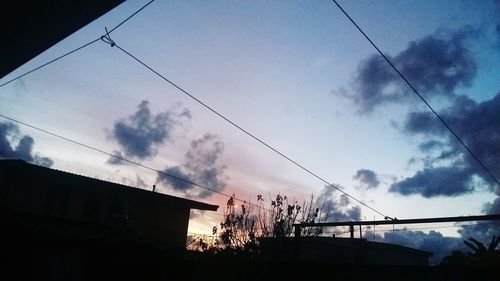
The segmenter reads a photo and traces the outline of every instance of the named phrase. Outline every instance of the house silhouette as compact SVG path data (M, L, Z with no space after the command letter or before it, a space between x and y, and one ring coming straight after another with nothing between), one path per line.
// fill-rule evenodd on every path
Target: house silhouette
M132 264L138 270L156 263L181 260L184 253L187 236L188 223L191 209L216 211L218 206L203 203L69 173L27 163L21 160L0 160L0 212L2 255L7 258L13 268L21 267L26 268L26 258L29 257L31 269L24 273L44 276L48 279L73 279L70 277L94 276L95 272L105 270L109 273Z
M268 261L279 260L287 262L320 262L338 265L355 265L378 266L429 266L429 259L433 254L429 252L393 244L370 241L359 238L310 237L283 237L281 238L260 238L259 241L261 246L262 258Z

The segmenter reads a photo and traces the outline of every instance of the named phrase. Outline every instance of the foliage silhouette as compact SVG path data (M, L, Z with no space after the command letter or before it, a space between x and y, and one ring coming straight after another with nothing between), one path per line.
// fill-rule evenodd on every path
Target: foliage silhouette
M473 252L467 253L467 254L460 251L454 251L451 255L446 257L442 260L440 265L445 266L478 266L482 267L487 266L500 266L500 249L497 249L497 247L500 242L500 236L493 236L487 248L484 244L472 237L468 239L463 241L465 245L469 247Z
M252 204L245 202L240 205L236 205L236 197L234 195L227 201L226 208L224 212L224 221L217 226L213 226L213 242L208 244L200 238L195 249L220 255L242 255L252 257L259 253L259 245L258 238L265 237L290 237L294 235L293 228L293 224L305 222L317 222L326 221L328 212L322 212L323 207L316 207L313 195L309 201L303 201L301 205L297 200L289 200L287 196L279 194L273 199L269 200L268 207L262 195L257 195L257 210L252 209ZM308 228L302 230L302 236L317 236L322 234L322 228Z

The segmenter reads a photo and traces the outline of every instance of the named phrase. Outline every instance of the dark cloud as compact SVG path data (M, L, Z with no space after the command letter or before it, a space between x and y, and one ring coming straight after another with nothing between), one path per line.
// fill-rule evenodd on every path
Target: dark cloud
M500 41L500 0L496 0L494 1L495 5L494 14L495 18L496 28L497 35Z
M420 144L419 147L420 151L425 152L430 152L432 151L443 147L443 143L439 141L435 140L428 140L430 141L426 141Z
M189 174L183 172L179 166L175 166L173 167L167 168L161 172L166 173L164 174L160 174L158 175L159 179L159 181L164 182L169 184L176 190L181 191L185 191L190 189L194 187L193 186L190 182L192 182L192 179L191 179ZM171 175L172 176L167 176L167 175Z
M438 196L457 196L472 192L475 188L471 182L472 178L472 174L463 168L457 167L438 167L436 168L426 168L418 172L413 176L392 184L389 191L404 195L419 194L427 198Z
M488 245L494 235L500 235L500 221L487 221L483 222L478 222L474 224L461 226L458 232L462 238L454 237L447 237L436 231L431 231L427 233L420 231L402 230L385 232L384 235L375 235L370 231L365 232L365 238L379 242L391 243L418 249L433 252L434 256L430 260L432 264L436 264L440 262L442 258L451 254L451 252L457 250L465 252L470 252L470 248L466 247L463 241L472 237L483 243L484 245ZM483 209L483 213L488 214L500 214L500 198L496 198L492 203L486 203Z
M53 161L47 157L42 157L38 155L33 153L34 140L31 136L27 135L21 136L19 132L19 128L15 124L7 122L8 123L0 123L0 159L19 159L38 165L47 167L51 167L53 165ZM13 138L20 139L15 147L14 147L10 139L15 139Z
M315 208L320 208L322 212L320 220L335 221L342 221L361 220L361 210L359 206L351 206L349 198L343 194L337 198L334 193L336 192L334 188L327 186L325 186L318 197L316 199L314 203Z
M477 31L467 28L453 32L440 32L409 43L407 48L395 56L386 55L404 76L411 82L413 86L425 95L430 93L451 96L456 88L462 86L469 86L477 71L477 65L466 44L468 40L476 35ZM370 112L377 106L388 103L397 103L407 99L408 88L401 79L380 55L375 54L362 61L359 65L355 75L354 86L355 93L348 96L360 107L362 113Z
M181 113L169 111L161 112L157 114L152 114L149 108L149 101L143 100L138 106L137 111L126 118L116 121L111 132L111 137L117 141L122 151L117 152L127 157L136 157L140 159L144 159L156 155L158 147L166 141L172 138L172 133L177 126L181 125L184 120L188 120L192 117L188 109L184 109ZM121 164L122 161L110 159L107 163L114 164Z
M465 225L458 231L464 239L474 238L480 241L484 244L487 245L491 240L494 235L500 236L500 221L496 220L497 221L492 221L478 222L474 224L470 225ZM491 203L486 203L483 207L483 213L488 214L500 214L500 197L498 197ZM498 191L498 190L496 195L500 195Z
M120 159L120 158L125 159L125 155L124 155L119 151L113 151L113 155L118 156L116 157L110 157L107 162L107 163L113 165L126 165L129 163Z
M407 133L414 134L418 133L428 135L439 134L445 132L445 128L439 126L437 118L430 113L426 112L410 112L406 118L406 121L404 125L404 129Z
M401 98L401 93L395 92L400 86L400 82L396 79L398 78L384 59L379 54L374 54L360 63L357 70L355 81L355 89L356 93L348 96L359 106L361 112L367 111L371 111L378 105L388 102L399 101Z
M380 180L378 179L378 175L374 171L367 169L359 169L353 177L353 179L358 181L361 183L361 187L367 188L369 189L378 187L380 184Z
M470 252L470 248L466 247L463 241L472 237L483 243L484 245L488 245L494 235L500 235L500 221L487 221L483 222L478 222L474 224L461 226L458 232L462 238L454 237L447 237L438 232L432 230L428 234L421 231L402 230L385 232L383 235L374 234L370 231L365 232L364 237L370 240L374 240L380 242L390 243L432 252L434 255L430 260L431 264L438 264L444 257L449 255L454 251ZM496 198L492 203L485 204L483 210L484 214L500 214L500 198Z
M459 250L465 251L466 248L461 238L444 236L439 232L432 230L427 234L421 231L401 230L396 231L390 231L386 232L382 235L373 235L373 232L369 231L365 232L364 238L365 237L370 240L374 240L380 242L395 244L417 249L432 252L433 256L429 259L431 264L437 264L446 256L450 255L452 251Z
M203 198L210 196L212 192L205 189L197 189L193 191L194 186L192 184L164 175L167 174L199 184L217 191L222 191L226 185L227 178L224 174L225 166L218 163L221 156L224 150L224 143L218 140L216 136L211 134L206 134L201 138L192 141L189 151L185 155L184 164L180 166L169 167L162 171L166 174L158 173L158 181L170 185L176 190L198 197Z
M414 194L420 194L425 197L430 197L442 195L449 196L455 196L472 192L478 184L474 179L480 178L485 185L498 196L500 196L500 187L496 186L489 176L447 130L429 113L413 112L407 116L403 130L410 136L421 136L428 140L422 143L418 148L427 155L424 161L425 167L419 171L413 176L395 183L391 186L390 191L405 195ZM456 97L451 106L439 114L448 123L467 145L490 170L496 177L500 175L500 113L500 91L491 99L478 103L467 97L461 96ZM485 244L489 243L494 235L500 235L500 221L488 221L462 226L459 231L463 239L475 238ZM500 197L497 197L493 202L485 204L482 211L486 214L500 214Z
M481 178L492 191L494 184L490 177L457 141L430 113L422 112L411 112L405 121L404 131L411 136L419 135L426 138L439 139L439 141L427 141L421 144L420 148L422 152L428 153L425 163L425 167L413 176L395 183L391 186L390 191L405 195L414 194L420 194L426 197L430 197L442 195L447 196L455 196L475 191L472 182L475 176ZM500 176L500 127L500 92L491 99L478 103L465 96L458 96L450 107L440 114L474 153L495 176ZM439 153L434 153L429 149L439 147Z

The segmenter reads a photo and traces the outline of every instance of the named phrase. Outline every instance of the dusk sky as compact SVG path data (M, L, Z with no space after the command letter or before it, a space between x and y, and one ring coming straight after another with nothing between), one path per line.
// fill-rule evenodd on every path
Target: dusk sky
M410 90L332 2L319 1L156 1L110 35L116 43L225 116L330 182L343 186L345 191L388 216L406 218L470 215L500 212L500 189ZM266 200L279 193L302 202L313 194L334 207L330 219L384 219L380 215L352 201L347 204L340 194L241 132L158 77L117 49L98 42L0 89L0 113L66 137L146 165L254 202L261 193ZM341 5L464 140L496 177L500 176L500 1L403 1L338 1ZM220 205L221 212L228 198L186 184L175 182L145 169L111 160L107 156L20 125L12 125L6 120L0 120L0 158L19 158L65 171L148 189L156 183L159 192ZM3 82L103 35L105 27L111 28L149 1L127 1L30 61L1 80ZM217 214L192 214L189 231L207 234L222 219ZM459 236L457 228L437 230L447 236Z

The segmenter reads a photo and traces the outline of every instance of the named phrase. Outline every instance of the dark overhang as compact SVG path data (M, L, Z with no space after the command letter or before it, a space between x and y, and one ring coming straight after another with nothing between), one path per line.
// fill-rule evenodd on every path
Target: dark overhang
M0 78L2 78L22 65L65 38L122 3L123 0L35 0L28 1L15 0L7 0L2 2L0 10L0 17L2 34L0 72Z

